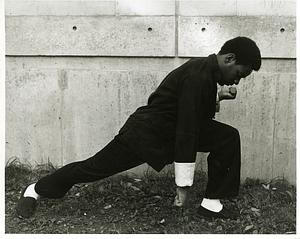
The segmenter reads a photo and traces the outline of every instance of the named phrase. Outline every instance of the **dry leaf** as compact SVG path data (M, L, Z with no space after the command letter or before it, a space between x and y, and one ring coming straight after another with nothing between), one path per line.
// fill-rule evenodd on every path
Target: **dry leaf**
M104 207L104 209L108 209L112 207L111 205L108 205Z
M261 210L253 207L252 208L251 206L251 211L255 212L259 212Z
M165 223L165 219L163 219L158 223L162 224Z
M254 214L259 217L261 216L261 213L257 211L255 211Z
M247 231L253 228L255 226L251 225L249 225L245 227L244 231Z
M136 191L140 191L142 190L137 187L132 185L132 186L129 187Z
M158 195L154 196L153 197L157 199L162 199L162 197Z
M286 192L290 197L291 200L293 200L293 195L290 191L286 191Z
M132 187L132 183L128 182L127 185L127 187Z
M262 184L263 187L267 190L271 189L270 188L270 184L264 185L266 184Z

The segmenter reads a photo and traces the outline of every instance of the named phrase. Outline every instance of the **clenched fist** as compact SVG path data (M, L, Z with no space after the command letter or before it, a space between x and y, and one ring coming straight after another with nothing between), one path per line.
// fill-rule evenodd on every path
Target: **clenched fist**
M221 89L218 93L219 99L219 101L227 99L235 99L237 94L237 91L235 87L223 87L225 86L221 87Z
M186 201L189 187L177 187L176 192L177 194L174 201L174 205L178 207L180 207L184 206L184 205Z

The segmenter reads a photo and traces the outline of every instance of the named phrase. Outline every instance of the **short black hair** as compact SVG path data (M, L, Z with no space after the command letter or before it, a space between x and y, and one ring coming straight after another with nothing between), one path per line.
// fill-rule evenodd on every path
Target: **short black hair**
M223 55L221 54L233 53L236 55L236 59L238 64L245 65L249 65L251 66L253 70L257 71L260 69L261 65L261 56L260 51L258 47L254 41L249 38L240 36L235 38L234 38L225 42L218 54Z

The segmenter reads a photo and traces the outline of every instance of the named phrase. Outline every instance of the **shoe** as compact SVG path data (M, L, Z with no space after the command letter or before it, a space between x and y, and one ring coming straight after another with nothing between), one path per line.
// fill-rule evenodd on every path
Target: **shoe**
M210 219L220 218L223 219L231 219L235 220L237 219L239 215L238 214L235 210L230 210L226 208L223 206L222 210L219 212L214 212L207 209L201 206L198 209L198 215L199 215L205 218Z
M17 216L22 219L31 217L34 213L37 205L37 201L35 198L31 197L24 197L24 194L26 190L29 185L26 188L25 187L21 193L21 194L20 198L17 203L16 210Z

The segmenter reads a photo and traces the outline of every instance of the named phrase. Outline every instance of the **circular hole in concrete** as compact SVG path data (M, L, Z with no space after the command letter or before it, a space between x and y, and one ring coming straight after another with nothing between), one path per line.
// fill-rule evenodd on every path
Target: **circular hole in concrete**
M281 33L285 32L285 30L286 29L282 28L280 30Z
M148 29L149 33L150 32L153 30L150 26Z
M206 28L204 26L201 30L202 32L206 31Z
M73 30L76 31L77 30L77 26L73 26Z

